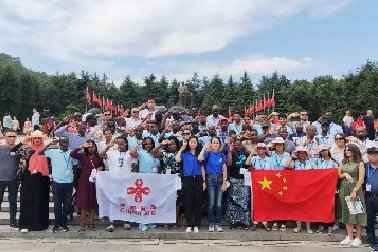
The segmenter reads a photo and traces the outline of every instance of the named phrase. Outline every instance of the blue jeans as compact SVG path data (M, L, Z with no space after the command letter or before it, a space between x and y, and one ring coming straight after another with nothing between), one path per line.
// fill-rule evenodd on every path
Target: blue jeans
M59 226L66 227L67 225L67 217L70 213L71 208L72 204L72 200L73 184L71 183L58 183L54 182L53 185L54 204L55 226Z
M221 188L223 181L223 177L220 173L220 175L215 175L209 174L208 177L208 188L209 200L208 213L208 217L209 225L221 225L222 221L222 196L223 192L222 192Z

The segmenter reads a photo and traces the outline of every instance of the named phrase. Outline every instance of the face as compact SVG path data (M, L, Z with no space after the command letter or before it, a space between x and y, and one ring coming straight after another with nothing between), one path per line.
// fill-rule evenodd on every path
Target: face
M288 135L288 132L285 130L281 130L279 133L279 134L282 138L287 139Z
M242 144L240 140L241 139L236 139L233 144L234 149L236 150L240 150L242 146Z
M251 123L251 118L247 117L245 119L245 124L250 125Z
M154 99L149 99L147 102L147 108L150 109L154 109L156 105L156 103Z
M216 131L215 127L209 127L208 131L210 136L216 136Z
M137 110L132 110L131 112L131 116L135 118L139 118L139 111Z
M338 147L344 147L345 145L345 138L344 138L340 136L336 136L335 138L335 142Z
M117 141L118 149L121 151L125 151L126 149L126 143L125 139L121 138L118 138Z
M377 164L378 162L378 153L373 153L375 154L368 154L368 159L370 163Z
M228 128L228 122L226 121L222 121L221 125L221 129L224 131L226 131Z
M89 153L91 154L95 153L96 149L95 145L91 142L87 142L87 146L89 146L87 148Z
M324 158L328 158L329 156L328 150L322 150L320 153L321 157Z
M357 129L356 132L356 136L359 138L363 138L367 136L367 133L366 129Z
M182 134L183 138L187 140L190 138L191 134L192 133L188 130L184 130Z
M275 144L275 149L276 151L281 153L282 152L284 151L284 144Z
M264 148L257 148L257 154L260 156L265 156L266 152L266 149Z
M168 144L168 150L171 152L175 152L177 149L176 142L174 140L170 140Z
M345 157L350 158L352 157L352 153L349 149L345 149L345 153L344 151L345 155Z
M220 149L220 143L218 139L216 138L214 138L213 140L212 138L211 145L212 150L216 151Z
M10 145L14 145L16 141L16 138L17 136L15 132L8 132L4 135L6 136L6 140L9 146Z
M42 139L43 138L33 138L32 140L32 144L36 146L41 146L43 142Z
M158 128L156 124L151 124L153 123L149 124L149 131L154 134L158 133Z
M111 112L107 111L109 112L105 112L104 114L105 120L109 120L113 118L112 117Z
M306 134L310 136L315 136L316 134L316 129L314 127L311 127L307 128Z
M104 132L104 136L106 140L111 140L113 135L112 136L112 132L108 130Z
M234 114L233 119L235 122L239 123L240 121L240 115L238 114Z
M153 149L153 147L152 143L150 139L146 139L145 141L144 139L144 149L147 151L149 151Z
M197 148L198 144L197 140L195 138L191 138L189 141L189 146L191 150L195 150Z
M300 115L301 120L307 121L308 119L308 113L306 112L301 112Z
M68 143L69 145L68 139L60 139L59 141L59 145L60 149L65 150L69 149L68 148Z
M297 155L300 160L305 160L307 157L307 153L305 152L300 151L302 152L298 152Z

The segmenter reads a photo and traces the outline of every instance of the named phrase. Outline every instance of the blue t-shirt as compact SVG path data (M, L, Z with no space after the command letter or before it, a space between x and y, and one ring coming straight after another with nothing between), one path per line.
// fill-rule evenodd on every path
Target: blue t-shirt
M314 168L315 169L324 169L337 168L338 166L337 162L331 159L327 160L326 160L322 158L315 158L314 160L313 158Z
M183 167L183 176L200 176L201 174L201 167L198 158L189 151L186 151L181 153L181 160Z
M226 160L226 158L224 154L220 152L210 151L212 152L205 152L205 163L206 173L209 174L214 175L218 175L223 174L223 164L225 164Z
M157 173L158 171L158 169L157 169L160 165L160 160L152 156L150 153L143 149L139 149L138 154L139 168L139 172L142 173ZM154 169L155 167L155 171Z
M60 149L49 149L45 151L45 156L51 159L52 173L53 181L57 183L72 183L73 181L73 170L74 160L70 155L70 151L64 151Z
M280 154L280 155L274 152L273 152L270 157L272 162L272 166L271 168L275 170L283 170L289 159L291 158L289 153L285 152L282 154Z

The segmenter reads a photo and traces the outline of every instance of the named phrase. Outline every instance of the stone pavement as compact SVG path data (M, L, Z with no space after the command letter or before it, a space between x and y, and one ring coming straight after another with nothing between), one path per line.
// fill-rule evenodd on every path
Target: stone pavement
M256 241L244 242L229 240L219 240L215 241L207 240L198 240L192 241L184 240L158 240L154 239L146 240L117 240L115 239L111 240L99 239L95 240L63 239L56 240L52 239L36 239L32 240L24 239L0 239L0 251L5 252L22 252L26 251L31 252L64 252L68 251L73 252L101 252L106 251L111 252L115 251L132 252L157 252L161 251L166 252L234 252L253 252L257 251L270 252L276 251L283 252L318 252L329 251L336 252L340 251L367 252L372 250L365 246L358 248L340 247L336 242L312 242L306 241L286 242L278 241L274 242L262 241Z

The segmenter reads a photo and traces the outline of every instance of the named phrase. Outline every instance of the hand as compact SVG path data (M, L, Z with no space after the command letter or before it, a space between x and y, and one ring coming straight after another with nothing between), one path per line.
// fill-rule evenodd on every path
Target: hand
M204 147L206 151L210 151L211 149L211 144L206 144Z
M222 192L228 191L227 190L227 181L224 180L221 187Z
M204 192L206 189L206 182L203 182L203 185L202 188Z
M353 201L356 200L357 196L357 194L354 190L350 195L350 196Z
M185 150L187 145L187 140L184 139L183 142L181 149L181 150Z
M89 147L88 143L86 143L80 146L81 149L88 148Z
M348 174L346 174L345 177L346 180L351 183L352 181L353 183L353 178Z

